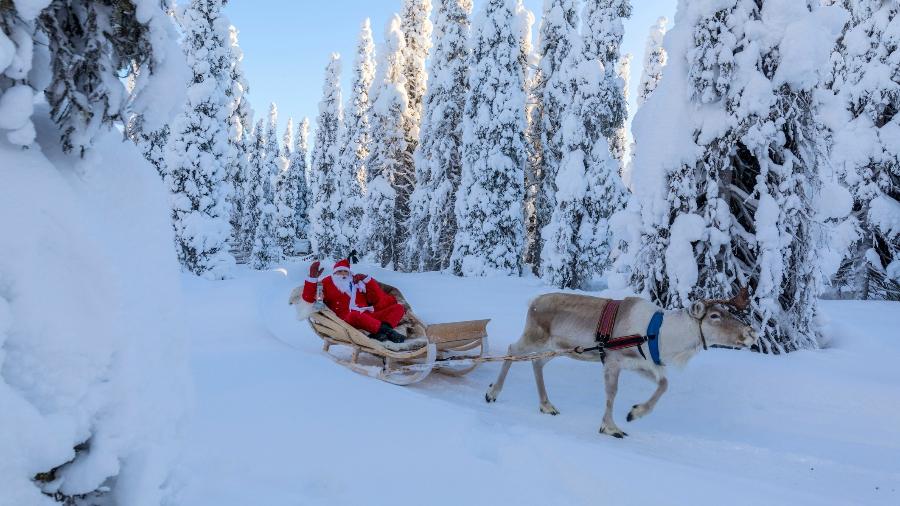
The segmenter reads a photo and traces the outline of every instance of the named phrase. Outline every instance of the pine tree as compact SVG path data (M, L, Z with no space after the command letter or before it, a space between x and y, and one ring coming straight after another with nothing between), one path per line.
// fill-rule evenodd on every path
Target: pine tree
M225 85L230 82L230 65L227 34L221 28L222 0L193 0L184 11L184 50L193 75L184 112L174 120L166 160L169 186L173 195L172 215L175 231L177 256L187 271L213 279L221 279L229 273L234 262L227 244L230 233L228 219L230 186L227 180L229 144L228 118L230 111Z
M294 144L293 119L289 117L282 140L280 164L282 168L276 177L275 192L276 224L276 235L281 249L285 256L292 256L296 253L295 248L295 243L298 237L298 232L296 228L295 211L297 196L297 186L301 183L296 179L296 168L291 166L296 159L292 152Z
M344 217L341 213L341 196L340 189L344 175L339 168L339 131L343 116L340 77L341 70L339 54L333 54L326 68L322 99L320 102L315 143L312 155L312 170L314 185L314 200L310 214L311 230L310 238L313 252L319 257L334 258L345 255L349 251L350 243L344 229Z
M309 131L309 119L304 117L297 131L295 147L292 154L289 166L290 179L296 186L292 188L295 193L294 202L294 226L299 238L308 238L310 225L308 215L310 192L308 178L309 168L308 157L309 147L308 143Z
M274 203L273 177L263 177L261 188L260 208L259 212L260 216L258 224L254 234L254 241L250 259L251 266L255 269L260 270L269 268L282 259L283 253L277 237L277 216L278 212Z
M609 138L610 150L613 156L617 160L619 167L619 173L624 174L630 155L630 151L627 126L623 120L621 125L613 131L613 135ZM627 118L629 108L628 103L629 97L632 55L630 54L625 54L621 56L616 69L616 74L622 90L616 94L622 96L622 102L625 106L625 114Z
M814 222L819 186L815 90L831 48L817 44L791 44L798 37L837 37L832 16L816 14L804 3L793 4L788 12L779 11L785 4L767 1L735 0L717 6L680 1L678 22L666 39L672 40L666 77L633 120L637 149L632 182L642 207L642 243L635 262L635 286L666 307L686 306L693 300L719 297L745 283L751 287L751 322L763 336L761 346L764 351L779 352L816 346L817 327L814 323L822 274L817 256L823 249L820 227ZM712 133L703 128L711 121L718 125Z
M167 173L165 162L167 145L170 133L170 128L167 124L156 130L152 130L148 131L143 125L143 117L135 115L129 122L127 130L129 138L137 144L143 155L156 169L162 179L166 179Z
M278 211L275 198L275 180L286 168L286 160L282 155L277 133L277 106L273 102L270 106L269 118L265 138L265 146L263 154L260 158L258 217L256 225L251 253L251 265L256 269L265 269L282 260L284 255L279 239L278 226Z
M835 233L833 244L840 251L849 251L834 282L847 295L854 298L900 300L900 134L900 74L896 70L900 64L900 7L897 3L871 0L843 0L843 5L851 13L851 18L833 56L832 71L828 84L840 112L830 115L838 120L832 125L834 142L831 146L831 159L840 180L852 196L851 222L857 230L857 234Z
M414 154L419 142L423 102L427 87L426 62L431 45L432 23L428 20L432 7L431 0L404 0L401 16L401 29L404 35L404 45L402 54L409 121L405 122L406 143L407 155L403 157L404 164L394 169L392 184L395 194L395 214L394 223L397 246L394 250L394 266L399 270L408 271L416 268L412 259L407 258L405 246L409 243L410 234L409 223L411 216L411 198L416 186L416 168L414 162Z
M609 217L623 206L625 191L617 172L618 164L610 158L610 151L602 131L602 123L610 114L605 98L604 85L606 81L603 66L597 59L588 59L579 38L573 37L571 50L561 63L560 82L568 96L561 121L562 160L555 179L556 198L550 221L544 230L546 242L542 251L541 272L545 281L562 288L586 288L591 280L610 266L611 239Z
M407 244L407 255L411 268L422 270L441 270L449 267L456 230L455 201L462 169L462 120L468 86L469 37L472 0L439 0L435 16L435 48L430 64L429 85L424 101L424 111L420 133L420 143L415 153L416 177L417 184L411 200L411 212L409 224L410 238Z
M454 273L469 276L484 275L490 273L520 274L524 243L523 200L526 153L525 82L531 19L520 0L487 0L484 4L482 13L473 24L472 58L469 91L463 118L464 145L461 181L456 200L457 233L451 262Z
M375 84L378 88L375 100L372 107L373 119L372 151L368 162L369 175L366 198L364 224L362 228L366 253L376 262L383 266L396 265L401 254L403 243L398 232L397 191L394 183L413 164L408 147L408 126L412 121L408 108L404 70L404 55L405 41L399 16L395 15L389 22L386 30L384 45L380 52L378 68Z
M245 187L245 194L243 219L241 229L242 233L240 247L249 256L253 249L256 230L260 219L261 203L261 196L263 192L263 179L266 172L266 141L264 120L260 117L250 136L248 150L248 169Z
M529 68L526 81L526 122L527 160L525 174L525 198L524 205L526 236L526 244L522 262L529 266L534 274L539 275L538 269L542 244L540 229L538 222L538 202L541 189L543 158L541 135L543 123L542 114L542 102L538 96L539 58L533 51L529 51Z
M241 65L243 54L238 44L238 30L232 25L229 30L230 39L231 85L229 89L232 103L230 119L231 129L229 139L230 147L229 174L228 178L233 190L231 201L230 221L232 229L232 242L239 245L242 234L241 227L244 220L245 206L247 198L246 192L249 156L248 149L252 125L252 110L248 99L249 86Z
M624 82L617 74L620 57L620 49L624 33L624 19L631 17L632 9L630 0L593 0L586 3L584 8L583 35L587 60L600 60L606 72L606 82L603 87L603 92L609 105L609 117L602 122L602 127L614 155L620 162L620 169L624 168L624 162L628 148L624 128L628 113L624 91L626 87Z
M59 126L62 151L84 155L103 128L115 122L127 123L137 115L142 134L148 134L161 128L178 105L177 93L167 97L157 96L162 83L150 81L154 74L169 73L173 68L171 28L166 16L167 3L160 2L142 7L138 16L132 1L117 0L94 2L83 0L54 0L42 2L45 7L36 9L25 2L4 2L0 10L5 31L13 36L6 41L17 46L17 61L5 71L0 83L0 93L9 87L33 85L42 90L49 106L51 118ZM34 126L29 122L10 134L11 142L28 146L34 139ZM41 59L41 72L28 76L33 56Z
M354 67L353 81L349 106L344 115L344 121L341 133L340 154L340 169L342 173L339 180L341 200L341 211L347 232L349 247L360 248L360 232L363 216L363 192L366 186L367 170L366 163L371 150L370 94L375 73L374 48L370 20L366 19L361 28Z
M535 127L540 132L541 166L536 172L540 178L535 200L535 240L539 249L556 246L548 243L542 235L544 229L549 223L555 207L556 179L564 156L563 119L568 116L567 107L571 106L575 90L570 88L571 81L568 77L568 69L564 67L565 62L571 63L570 54L580 45L576 4L574 0L547 0L545 4L539 35L538 49L540 61L535 77L533 93L538 103L535 107L539 109L540 125ZM545 255L535 257L534 268L540 272L540 261Z
M653 93L662 77L663 68L666 64L667 60L667 54L663 46L663 41L666 31L666 26L668 22L667 17L660 17L655 24L650 27L644 55L643 68L637 100L639 106L643 104L649 97Z

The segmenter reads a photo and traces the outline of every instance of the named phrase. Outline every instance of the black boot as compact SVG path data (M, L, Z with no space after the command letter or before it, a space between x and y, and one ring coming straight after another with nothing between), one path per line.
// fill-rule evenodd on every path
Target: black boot
M384 324L382 324L382 328L381 328L376 332L370 334L369 337L370 338L377 341L383 341L387 340L387 338L383 330Z
M389 324L382 322L381 326L378 333L384 336L383 340L387 340L396 343L401 343L405 341L406 337L401 334L391 327Z

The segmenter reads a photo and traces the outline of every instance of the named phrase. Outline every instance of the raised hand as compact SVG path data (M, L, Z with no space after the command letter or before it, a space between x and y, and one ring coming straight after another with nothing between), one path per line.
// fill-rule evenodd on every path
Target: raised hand
M312 278L318 278L323 273L324 269L320 267L320 262L317 260L310 265L309 276Z

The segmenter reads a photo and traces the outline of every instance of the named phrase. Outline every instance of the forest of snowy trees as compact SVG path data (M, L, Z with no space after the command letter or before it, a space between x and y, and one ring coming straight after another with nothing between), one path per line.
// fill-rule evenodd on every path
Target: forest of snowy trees
M37 498L73 504L166 504L179 486L170 475L177 452L171 440L184 412L187 363L176 315L183 273L212 280L229 279L238 268L268 270L287 262L343 258L355 250L366 263L403 272L441 271L453 276L532 276L558 289L631 291L669 309L750 289L749 322L760 332L762 352L783 353L821 345L821 299L900 300L900 7L896 0L679 0L674 20L661 18L648 29L645 55L622 54L625 21L632 13L632 0L545 0L538 19L520 0L395 0L397 11L382 28L362 19L354 56L319 54L324 71L316 118L280 121L276 103L254 112L238 29L222 12L227 0L0 0L0 286L0 433L17 436L0 439L0 489L23 505ZM629 76L638 75L636 109L629 110Z
M171 187L179 257L186 270L211 278L227 277L233 258L262 270L297 254L337 259L356 249L371 262L401 271L444 270L463 276L535 274L559 288L590 288L604 282L626 284L665 307L681 307L696 299L718 297L746 284L752 289L752 322L765 332L764 349L777 352L816 345L816 301L823 296L900 299L900 207L897 188L900 175L900 90L897 5L876 0L680 2L672 32L665 17L650 27L641 71L632 141L627 131L630 55L621 54L624 20L632 14L629 0L545 0L535 43L531 41L534 16L517 0L485 0L475 13L472 0L403 0L377 45L368 19L362 23L346 102L341 88L342 58L335 53L328 62L311 147L306 120L278 140L276 108L254 126L235 28L221 18L222 1L192 1L176 14L185 35L182 44L195 73L181 118L161 132L135 128L131 134Z
M221 13L226 0L192 0L162 13L173 21L167 40L179 37L190 75L185 76L186 99L173 122L159 125L142 104L147 76L156 63L137 46L152 46L148 31L155 17L126 18L131 1L114 1L111 14L94 6L81 13L79 37L106 36L125 45L119 54L106 57L101 43L96 57L72 62L60 45L74 27L57 21L70 2L46 3L28 23L13 4L3 3L3 65L1 125L10 141L27 146L34 139L20 98L43 89L66 152L84 153L98 124L119 121L169 187L177 256L186 271L212 279L228 278L236 261L263 270L295 257L339 258L356 249L368 261L400 271L443 270L462 276L537 275L553 286L573 289L625 285L669 309L750 286L753 323L765 332L764 349L778 352L816 345L816 302L821 296L900 300L900 95L899 6L878 0L774 0L680 1L672 28L664 17L650 27L636 97L637 109L629 136L628 83L633 56L621 54L624 21L632 14L630 0L546 0L533 41L534 15L516 0L442 0L403 0L380 36L367 19L361 25L347 93L341 89L344 58L334 53L328 60L315 125L304 119L279 133L276 104L264 115L252 111L237 30ZM21 60L32 39L54 58L39 82L31 82ZM127 90L112 92L101 68L128 68ZM101 33L98 23L116 19L119 32ZM91 105L78 90L91 85Z

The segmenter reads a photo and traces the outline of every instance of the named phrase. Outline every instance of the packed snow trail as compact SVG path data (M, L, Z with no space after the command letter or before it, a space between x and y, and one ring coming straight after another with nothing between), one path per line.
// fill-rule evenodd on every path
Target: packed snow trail
M184 505L410 504L788 504L795 505L900 504L900 340L900 304L884 302L824 302L829 349L775 356L725 350L702 352L683 370L670 372L670 388L653 413L631 424L624 421L629 407L648 398L654 385L631 373L620 382L616 418L631 437L621 440L597 434L604 403L602 365L561 358L546 366L549 396L563 414L556 417L540 414L530 366L515 363L497 404L486 405L483 396L500 365L487 363L463 379L435 374L413 387L398 387L356 374L330 361L306 323L295 321L287 293L305 277L306 265L288 265L285 270L262 272L242 271L234 281L214 282L186 278L196 402L184 463L186 476ZM503 354L521 331L528 299L551 289L530 278L465 279L437 274L400 274L379 269L359 268L401 288L423 319L434 322L490 317L491 354ZM449 294L453 300L436 298L434 293Z

